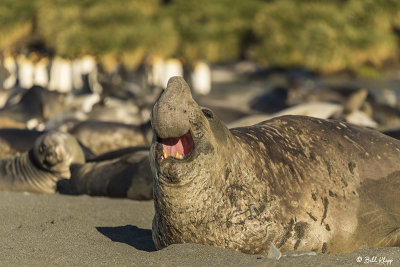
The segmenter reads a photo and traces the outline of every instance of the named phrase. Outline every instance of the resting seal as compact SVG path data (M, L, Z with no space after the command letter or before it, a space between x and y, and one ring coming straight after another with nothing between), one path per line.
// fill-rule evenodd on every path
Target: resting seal
M152 114L152 127L155 134L151 146L150 161L154 182L154 196L155 214L152 227L153 238L156 248L160 249L174 243L198 243L227 248L247 253L266 253L272 244L284 251L299 249L330 253L340 253L373 246L400 246L400 157L400 142L376 131L332 120L326 120L302 116L283 116L248 127L229 129L208 109L200 107L192 98L189 87L182 78L174 77L169 80L167 88L154 106Z
M35 85L28 90L21 91L21 97L18 102L15 103L12 98L0 111L0 118L8 118L16 122L23 123L27 123L30 121L36 121L36 123L42 122L47 119L53 115L58 113L65 109L64 104L66 95L58 92L50 91L40 86Z
M78 163L83 163L85 160L84 154L79 144L76 139L67 133L55 131L50 131L38 137L34 143L33 147L27 152L23 153L19 156L0 159L0 190L20 191L24 191L46 193L54 193L57 188L57 184L63 179L70 179L70 165Z
M153 198L153 183L149 160L149 151L148 147L132 147L106 153L99 156L84 164L77 164L71 167L71 177L70 181L71 185L72 193L77 194L87 194L95 196L102 196L128 198L136 200L148 200Z
M89 148L97 155L110 151L130 146L134 146L149 145L152 138L152 132L150 122L139 125L130 125L116 122L96 121L87 120L78 124L68 132Z

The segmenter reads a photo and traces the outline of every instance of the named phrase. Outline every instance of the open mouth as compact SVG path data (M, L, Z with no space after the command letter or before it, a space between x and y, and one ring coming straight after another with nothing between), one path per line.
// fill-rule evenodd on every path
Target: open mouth
M162 144L162 147L161 162L169 157L172 157L176 159L183 160L187 158L191 153L193 150L194 146L194 142L191 134L189 130L185 135L179 137L167 138L162 138L158 137L158 142Z

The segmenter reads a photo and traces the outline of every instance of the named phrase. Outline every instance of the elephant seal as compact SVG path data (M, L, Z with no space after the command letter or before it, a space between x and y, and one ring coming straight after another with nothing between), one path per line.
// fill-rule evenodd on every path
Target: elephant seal
M310 250L326 253L340 253L373 246L398 246L400 241L400 199L398 195L400 188L400 142L376 131L333 120L326 120L303 116L283 116L251 126L229 129L208 109L199 107L192 97L189 87L181 77L173 77L155 105L152 114L152 125L154 136L150 152L150 161L154 182L154 199L155 213L152 229L153 239L157 250L175 243L198 243L227 248L251 254L266 253L273 244L282 251L295 250Z
M139 125L132 125L115 122L97 121L89 120L77 124L76 126L69 130L69 133L82 142L82 144L89 148L97 155L113 150L119 149L125 147L132 146L149 145L152 138L152 131L150 122Z
M77 194L87 194L97 196L102 196L126 198L137 200L146 200L153 199L153 182L149 159L149 147L134 147L129 149L127 148L120 150L109 152L94 159L90 162L83 164L78 164L71 167L71 177L70 181L71 185L72 193ZM122 154L114 158L112 156ZM112 157L109 159L106 157Z
M25 129L11 128L4 128L0 130L0 158L11 157L20 155L22 153L29 151L32 147L37 138L41 135L45 133L45 131L41 131ZM94 153L88 148L82 144L78 141L84 153L86 161L95 157Z
M70 179L70 166L73 164L84 163L85 159L84 154L79 144L76 139L67 133L55 131L50 131L39 136L34 143L33 147L27 152L23 153L19 156L0 159L0 190L21 191L48 193L55 193L58 183L65 179Z
M291 107L274 114L257 114L244 117L236 121L227 124L228 128L233 128L247 126L254 124L280 116L289 115L298 115L309 116L324 119L332 118L348 122L354 124L366 127L375 128L377 127L377 123L371 119L368 115L361 111L357 110L349 114L344 114L342 105L326 102L308 102Z
M87 159L87 162L97 162L119 158L128 154L132 154L138 152L145 151L149 152L149 146L128 146L130 147L125 147L120 149L108 151L108 152L93 157L89 159Z
M58 92L50 91L40 86L35 85L28 90L21 92L21 97L18 102L14 103L12 102L5 104L7 105L0 110L0 117L2 118L6 117L16 122L23 123L27 123L30 121L38 121L35 123L40 123L61 111L65 108L64 102L66 95Z

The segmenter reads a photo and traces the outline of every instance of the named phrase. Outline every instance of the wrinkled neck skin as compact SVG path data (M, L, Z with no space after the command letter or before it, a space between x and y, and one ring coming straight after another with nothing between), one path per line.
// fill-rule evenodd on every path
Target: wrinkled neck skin
M161 248L173 243L180 243L185 242L185 235L189 235L190 231L197 232L199 226L208 224L210 219L221 208L217 205L224 205L225 200L221 202L222 192L216 192L214 188L220 188L224 181L224 174L223 169L228 169L230 164L227 160L221 160L222 157L229 157L220 148L214 138L208 138L213 136L211 131L202 131L202 128L207 128L207 121L204 120L200 123L194 118L202 114L193 114L191 123L196 122L192 131L193 137L201 141L196 144L195 150L201 160L197 159L188 162L175 164L175 158L168 162L164 161L161 167L155 161L155 156L150 157L155 186L154 197L156 214L155 215L154 223L166 230L176 232L172 235L178 239L174 240L164 240L170 237L155 238L157 248ZM225 162L226 167L219 168L215 168L216 162ZM155 155L155 139L151 148L151 155ZM230 141L228 138L225 143ZM211 234L210 230L207 235Z
M0 190L15 191L22 191L40 193L53 193L56 191L57 183L60 179L57 175L42 169L35 164L33 160L33 156L31 152L28 152L16 157L10 158L5 158L0 160Z
M152 166L155 188L154 194L155 216L153 223L153 238L158 249L165 247L171 244L192 242L228 248L249 253L262 253L260 244L271 244L277 236L274 235L274 226L268 227L269 222L260 223L260 217L270 217L272 222L276 212L272 200L268 198L269 191L266 180L261 192L251 186L258 183L261 176L248 162L249 158L258 159L247 144L241 141L239 137L233 136L226 127L220 124L225 135L222 139L215 138L205 120L203 127L204 131L203 139L204 143L199 156L196 160L171 169L158 167L153 160ZM172 174L181 177L176 183L167 183L164 176ZM267 235L266 229L272 229ZM264 231L264 235L256 234Z

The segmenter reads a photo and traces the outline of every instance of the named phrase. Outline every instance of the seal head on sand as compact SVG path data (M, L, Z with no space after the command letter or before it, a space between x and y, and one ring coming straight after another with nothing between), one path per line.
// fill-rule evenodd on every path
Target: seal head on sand
M70 165L74 163L82 163L85 161L85 157L79 144L73 136L67 133L56 131L51 131L38 137L32 149L33 158L40 168L58 175L62 178L70 178Z
M197 243L228 248L248 253L266 253L272 244L283 251L299 249L330 253L339 253L374 246L399 246L400 234L400 200L396 194L387 194L388 190L395 192L400 191L400 142L375 131L340 122L301 116L284 116L247 127L228 129L210 110L198 106L192 98L189 87L181 77L173 77L155 105L152 114L152 126L155 133L150 152L150 161L154 182L154 196L155 214L153 222L153 240L158 249L177 243Z
M0 159L0 189L14 191L23 191L47 193L54 193L59 181L70 178L70 166L73 164L84 163L85 159L84 154L78 142L74 137L67 133L56 131L49 131L38 137L30 151L23 153L19 156Z

